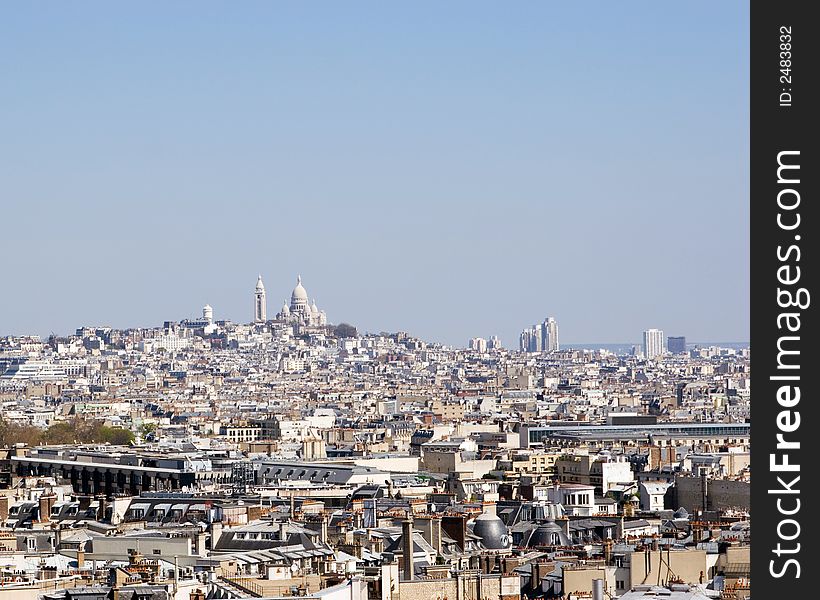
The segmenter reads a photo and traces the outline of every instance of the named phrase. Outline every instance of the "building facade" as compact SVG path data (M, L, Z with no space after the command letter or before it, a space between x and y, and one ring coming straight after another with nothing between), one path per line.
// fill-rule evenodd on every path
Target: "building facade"
M643 332L643 345L644 357L647 359L652 359L665 353L666 349L663 331L658 329L649 329Z

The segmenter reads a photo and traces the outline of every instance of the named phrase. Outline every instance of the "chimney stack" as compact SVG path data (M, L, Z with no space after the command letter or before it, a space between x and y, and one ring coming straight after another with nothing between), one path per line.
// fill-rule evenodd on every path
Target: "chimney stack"
M321 518L321 527L320 540L324 543L328 543L328 516L323 511Z
M622 513L618 518L615 535L615 539L619 541L625 537L624 524L624 516Z
M612 562L613 539L605 539L604 542L604 557L606 565L610 565Z
M39 518L40 522L45 522L50 521L50 515L52 506L56 503L57 497L50 492L44 492L39 498Z
M411 515L408 512L408 517L402 523L402 541L403 545L402 554L403 577L405 581L412 581L414 577L413 550L414 545L413 540L413 523Z
M433 517L430 522L431 530L431 546L435 549L438 554L441 554L442 547L441 522L441 517Z
M604 600L603 585L604 582L603 579L592 579L592 600Z

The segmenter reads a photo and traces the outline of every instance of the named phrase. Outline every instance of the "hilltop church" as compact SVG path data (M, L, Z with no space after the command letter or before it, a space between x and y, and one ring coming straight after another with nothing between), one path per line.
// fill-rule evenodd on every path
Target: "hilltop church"
M307 327L323 326L327 324L327 317L325 312L317 307L315 299L309 305L309 296L301 281L301 276L298 276L296 285L291 294L290 304L284 302L282 307L275 317L278 322ZM266 294L261 274L258 278L254 294L254 323L263 323L267 321L266 310Z

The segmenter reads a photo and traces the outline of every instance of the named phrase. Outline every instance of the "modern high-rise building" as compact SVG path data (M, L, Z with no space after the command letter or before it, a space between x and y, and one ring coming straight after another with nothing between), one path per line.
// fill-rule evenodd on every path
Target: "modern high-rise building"
M522 331L519 338L519 347L521 352L536 352L540 351L540 338L535 327L527 328Z
M547 317L542 323L523 330L520 336L520 350L523 352L553 352L559 349L557 321L552 317Z
M498 350L502 348L502 344L500 339L495 334L489 338L488 343L488 349L493 350Z
M266 294L261 275L259 275L256 286L254 296L254 322L259 323L267 321L266 314Z
M548 317L541 325L542 346L542 350L551 352L559 350L558 333L558 328L556 320L552 317Z
M686 338L683 336L671 336L667 338L667 348L670 353L675 354L680 354L686 352Z
M644 357L647 359L652 359L663 354L666 350L664 345L665 340L663 331L658 329L649 329L643 332L643 343Z
M203 313L202 319L210 326L213 322L213 310L211 306L206 304L203 308L202 315Z
M469 339L469 348L472 350L484 353L488 348L488 344L486 339L479 337Z

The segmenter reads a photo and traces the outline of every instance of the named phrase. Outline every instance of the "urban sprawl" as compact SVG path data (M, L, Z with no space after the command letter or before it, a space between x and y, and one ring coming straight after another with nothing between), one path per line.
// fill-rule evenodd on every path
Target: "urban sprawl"
M199 316L153 328L82 327L72 335L3 337L0 345L0 600L186 600L299 597L324 600L725 599L750 598L750 348L691 345L656 328L643 331L643 343L625 352L562 348L556 317L522 329L518 350L505 349L497 337L475 337L463 349L433 344L404 333L363 334L349 324L332 325L300 281L275 315L269 315L262 276L249 296L248 324L217 320L210 305Z

